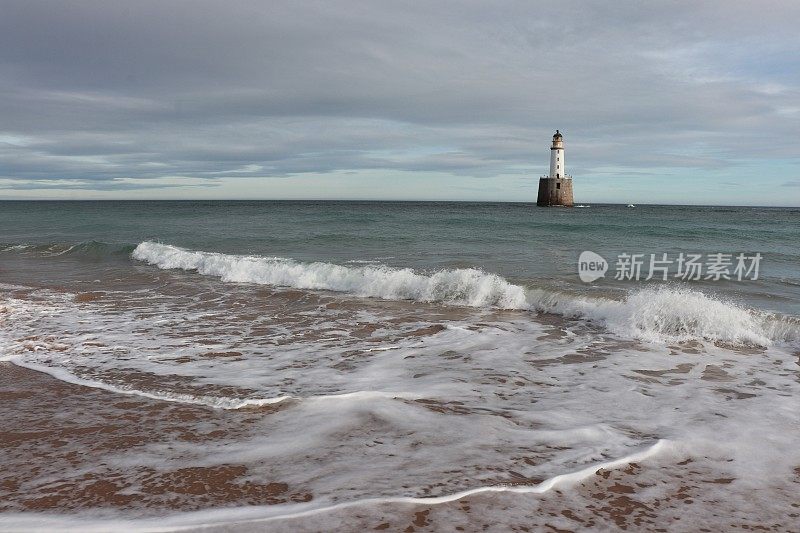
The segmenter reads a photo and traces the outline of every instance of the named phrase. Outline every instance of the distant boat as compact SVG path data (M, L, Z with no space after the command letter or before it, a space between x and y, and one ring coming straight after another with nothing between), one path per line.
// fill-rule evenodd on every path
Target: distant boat
M580 208L585 208L592 207L589 205L584 205L578 204L580 205L576 205L573 207Z
M633 204L628 204L627 207L630 208L634 208L637 207Z

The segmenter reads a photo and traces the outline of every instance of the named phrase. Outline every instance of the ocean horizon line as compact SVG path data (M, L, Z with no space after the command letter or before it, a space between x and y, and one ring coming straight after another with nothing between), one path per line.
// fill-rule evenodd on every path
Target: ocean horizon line
M484 201L472 200L443 200L395 199L326 199L304 198L282 199L249 199L239 198L201 199L179 198L147 199L136 199L82 198L59 199L53 198L0 198L0 203L30 202L93 203L184 203L200 202L221 203L326 203L352 203L421 204L427 203L434 204L474 204L478 205L497 204L505 204L536 205L536 201L488 200ZM587 201L575 204L578 206L624 206L633 205L637 207L703 207L726 208L763 208L786 209L800 209L800 205L725 204L684 204L658 203L600 202Z

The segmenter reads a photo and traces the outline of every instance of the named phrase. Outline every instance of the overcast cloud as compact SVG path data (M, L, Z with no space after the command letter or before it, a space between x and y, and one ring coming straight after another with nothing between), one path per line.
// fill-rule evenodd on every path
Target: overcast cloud
M635 201L800 204L800 114L800 1L600 2L243 1L0 1L0 197L229 197L402 198L520 200L548 164L548 141L555 127L565 132L567 164L576 180L576 200L604 201L618 196L609 192L623 185ZM782 189L781 198L752 195L752 182ZM697 192L687 199L686 186Z

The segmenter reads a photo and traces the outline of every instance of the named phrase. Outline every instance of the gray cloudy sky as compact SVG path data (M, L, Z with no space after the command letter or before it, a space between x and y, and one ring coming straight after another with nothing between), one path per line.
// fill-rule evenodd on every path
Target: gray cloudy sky
M557 127L565 133L567 169L575 176L576 201L800 205L800 1L549 2L261 1L74 1L0 0L0 198L325 198L534 200L537 177L548 170L550 136Z

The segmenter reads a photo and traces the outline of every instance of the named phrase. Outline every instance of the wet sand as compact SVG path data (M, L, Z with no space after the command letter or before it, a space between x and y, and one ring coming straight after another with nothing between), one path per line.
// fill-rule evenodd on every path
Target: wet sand
M601 469L580 484L558 487L544 494L484 493L437 505L389 503L340 509L314 515L263 523L271 531L315 531L330 530L403 531L409 533L417 531L477 531L560 532L613 530L667 532L770 531L795 532L800 521L800 503L796 495L800 487L800 467L789 486L751 492L732 489L736 478L718 477L720 473L698 466L691 457L682 461L633 463L618 469ZM207 531L244 531L254 527L255 522L221 526ZM785 501L792 501L793 512L785 513Z
M163 445L168 455L165 467L171 458L180 458L180 443L217 443L246 434L250 423L280 407L264 407L231 411L123 395L58 381L47 375L2 362L0 366L0 451L3 467L0 473L0 512L42 511L123 510L144 515L235 505L268 505L280 503L311 501L313 495L276 479L251 480L249 466L240 464L204 465L171 469L113 464L114 452L134 450L149 445Z
M128 396L61 382L48 375L0 362L0 502L1 512L67 513L100 512L100 516L131 519L218 508L310 502L315 496L308 491L265 476L265 470L242 464L202 465L170 469L170 458L181 458L181 442L217 444L246 436L253 422L274 412L279 406L231 411ZM793 531L800 522L800 467L789 485L752 492L733 490L735 478L696 463L691 457L632 463L622 468L598 471L580 484L559 486L543 494L483 493L436 505L389 502L347 506L293 518L253 522L232 522L206 528L211 531L246 531L256 527L272 531L368 530L380 531L565 531L618 529L640 531L709 531L732 530ZM165 460L158 466L130 467L112 462L113 452L160 444L164 446ZM508 485L530 485L542 480L512 477ZM793 513L784 513L785 501L792 501ZM692 519L685 519L690 507Z

